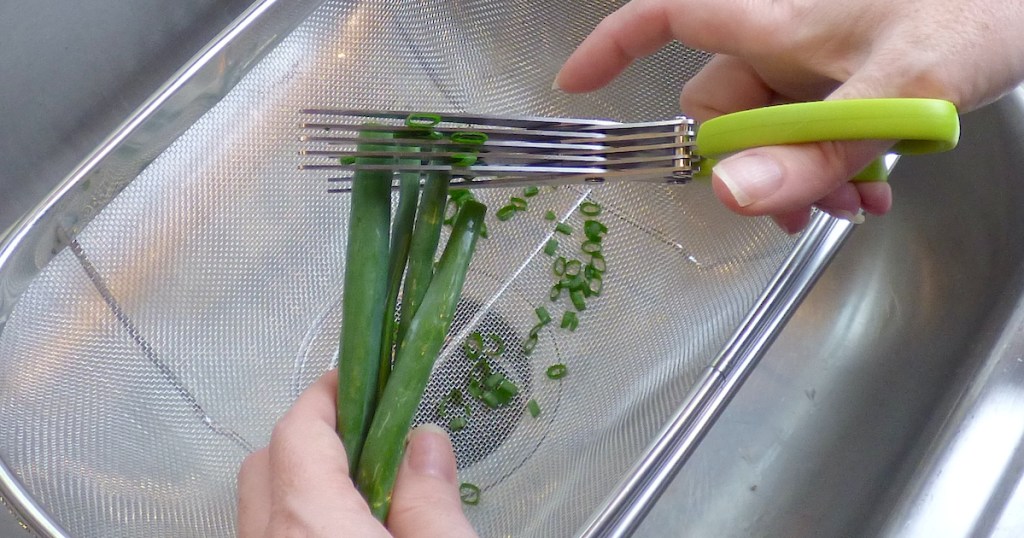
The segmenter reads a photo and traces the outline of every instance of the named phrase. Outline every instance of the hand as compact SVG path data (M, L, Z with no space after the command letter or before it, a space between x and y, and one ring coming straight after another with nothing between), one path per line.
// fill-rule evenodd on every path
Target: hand
M434 426L422 426L411 432L405 456L397 476L387 529L374 518L350 479L343 445L335 432L335 395L338 380L336 370L325 375L302 394L273 430L269 446L253 453L243 462L238 479L238 531L241 538L294 536L315 537L437 537L452 538L477 536L462 512L453 450L446 433Z
M700 122L725 113L785 102L830 99L886 97L928 97L949 100L963 113L996 99L1024 80L1024 41L1019 37L1024 24L1024 3L1017 0L917 0L898 2L881 0L634 0L602 21L563 65L555 84L567 92L591 91L607 84L636 59L651 54L674 38L692 48L718 53L684 88L680 99L683 112ZM856 141L755 148L722 160L713 171L713 190L727 207L744 215L771 215L783 229L793 234L807 225L812 204L836 215L853 219L861 210L882 215L891 208L892 194L887 183L848 183L849 178L892 145L892 141Z

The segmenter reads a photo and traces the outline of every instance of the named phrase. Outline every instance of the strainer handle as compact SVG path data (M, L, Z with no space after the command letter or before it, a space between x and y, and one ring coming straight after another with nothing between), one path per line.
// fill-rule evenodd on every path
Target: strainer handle
M893 150L897 154L913 155L946 151L956 147L960 132L959 116L954 105L945 100L918 98L882 98L838 100L778 105L726 114L699 125L696 138L696 150L705 160L700 169L707 175L717 158L752 147L843 140L897 140ZM857 176L854 181L883 181L887 179L886 168L879 159Z

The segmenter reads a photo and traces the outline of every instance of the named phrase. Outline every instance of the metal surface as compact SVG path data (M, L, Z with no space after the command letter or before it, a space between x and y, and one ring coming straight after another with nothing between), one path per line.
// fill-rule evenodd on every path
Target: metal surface
M734 399L637 532L639 537L860 536L932 537L1021 536L1024 499L1020 494L1024 394L1021 299L1024 286L1024 103L1020 90L994 105L964 117L962 143L952 154L902 159L892 176L896 202L891 214L858 227Z
M408 126L401 120L424 117L424 113L342 110L308 109L305 114L347 117L344 122L316 121L302 122L306 133L300 139L312 146L299 152L317 161L299 165L302 170L343 170L346 175L328 178L331 182L348 183L357 170L375 170L410 172L447 172L460 187L472 188L587 183L591 184L625 180L672 184L681 184L691 180L698 167L699 159L691 153L695 136L695 122L683 116L674 119L633 123L614 123L604 120L574 118L474 115L432 112L426 115L438 140L425 139L423 127ZM384 131L389 132L388 144L373 151L360 150L358 143L363 132ZM471 133L485 137L471 147L454 142L454 137ZM382 164L365 164L356 159L365 157L394 159ZM458 159L465 159L467 150L472 152L473 162L462 165L454 164ZM410 147L415 148L416 159L410 160Z
M327 194L327 183L297 170L295 127L301 106L445 109L528 115L613 116L625 121L672 115L677 89L707 56L675 47L646 61L614 88L582 98L551 91L552 51L568 52L612 5L581 9L547 4L327 2L307 17L309 3L268 1L255 5L117 130L0 246L0 439L5 495L39 533L82 536L212 536L233 534L234 477L242 457L267 440L271 426L303 387L331 365L336 352L347 197ZM568 535L578 529L628 471L783 263L794 242L763 220L746 219L725 212L708 188L620 186L547 190L534 198L578 230L583 222L575 208L588 197L603 205L602 219L611 230L603 249L611 263L600 303L586 311L579 331L544 334L529 361L513 348L501 365L522 389L519 395L544 401L545 412L537 421L520 413L487 415L494 428L469 428L453 435L464 479L480 484L489 500L469 513L483 535ZM506 223L491 222L491 238L479 246L448 349L443 352L418 419L432 421L437 399L464 379L456 345L471 330L499 333L516 343L533 323L533 306L547 303L549 260L539 250L553 232L539 210ZM553 384L542 372L553 360L571 365L572 378ZM551 27L543 57L536 57L538 24ZM495 207L513 192L491 189L479 197ZM663 284L670 279L687 283L667 294Z

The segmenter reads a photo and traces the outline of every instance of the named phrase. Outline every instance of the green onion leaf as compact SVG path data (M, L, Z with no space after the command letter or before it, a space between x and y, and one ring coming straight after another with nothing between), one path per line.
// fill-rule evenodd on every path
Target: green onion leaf
M466 427L468 420L464 417L460 416L458 417L454 417L450 419L448 425L450 430L454 432L462 430Z
M586 309L584 293L582 290L574 290L570 292L570 298L572 303L577 311L582 311Z
M567 368L565 364L561 363L558 363L548 367L546 371L546 375L551 379L555 380L563 378L567 375Z
M479 487L471 483L462 483L459 488L460 498L464 504L471 505L476 505L480 502L481 491Z
M586 216L596 216L600 215L601 211L601 206L591 201L586 201L581 204L579 209L582 214Z
M529 355L533 352L537 345L539 341L538 337L531 329L531 334L524 343L523 348L524 354ZM533 328L538 329L544 326L542 325L538 325Z
M512 218L517 211L516 207L510 204L511 205L506 205L499 209L496 213L496 217L501 221L506 221Z
M539 187L535 186L527 186L524 190L524 197L533 197L539 193Z
M555 228L556 231L565 235L571 235L573 231L572 227L565 223L558 223Z
M505 352L506 346L500 335L493 333L488 336L488 340L495 345L489 350L485 350L485 354L492 357L501 355Z
M535 309L535 311L539 320L542 325L546 325L552 320L551 316L549 312L545 307L542 306Z
M549 294L549 299L554 302L560 298L562 292L562 288L557 284L551 287Z
M450 138L451 142L455 145L478 146L483 144L489 139L485 133L473 131L460 131L452 134Z
M565 264L564 273L567 276L571 277L576 276L581 274L582 270L582 261L574 259L569 261Z
M570 330L571 331L575 331L578 326L579 321L576 313L572 311L566 311L563 315L560 325L561 328Z
M525 211L528 205L526 200L524 198L516 197L510 197L510 203L516 210L521 211Z
M451 158L452 158L452 167L469 167L475 164L478 158L477 155L468 153L454 153Z
M604 273L606 270L606 266L604 258L602 255L596 255L596 254L592 256L589 264L593 269L599 273Z
M555 221L557 217L554 211L548 210L545 214L545 219L549 221Z
M591 240L591 241L600 242L604 234L606 234L608 230L606 226L597 220L586 220L584 224L584 232L587 238Z
M405 120L405 126L416 129L431 129L440 123L442 119L439 115L431 113L414 113L407 116Z
M541 413L540 407L538 403L535 399L530 399L527 403L527 408L532 418L538 418Z
M581 249L584 253L591 254L600 253L602 250L602 244L598 241L594 241L588 240L582 244Z
M549 256L553 256L557 251L558 245L558 241L555 239L551 239L546 242L543 252Z
M552 269L554 276L561 276L566 273L567 265L567 261L565 257L559 257L554 261Z

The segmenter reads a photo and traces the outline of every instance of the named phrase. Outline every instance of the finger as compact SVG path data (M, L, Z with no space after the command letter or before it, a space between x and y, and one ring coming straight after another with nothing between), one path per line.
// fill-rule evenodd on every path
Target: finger
M744 50L763 51L774 32L768 31L778 19L775 2L755 2L700 0L633 0L601 21L567 60L555 79L555 86L570 92L590 91L603 87L637 59L652 54L674 38L692 48L713 52L730 53Z
M834 190L826 195L815 204L816 207L836 217L860 224L864 219L860 212L862 205L862 201L858 190L854 183L845 182L841 184Z
M396 538L469 538L477 536L462 511L456 468L456 461L450 441L444 430L432 425L425 425L417 428L411 433L405 455L397 477L388 520L388 527Z
M268 525L271 506L271 486L269 456L269 451L265 448L251 453L243 462L240 468L238 476L238 537L243 538L264 537Z
M272 503L276 513L284 514L289 521L284 522L285 528L294 523L301 528L313 529L315 536L361 536L386 535L382 526L375 520L350 479L347 459L344 448L335 430L335 403L338 372L332 371L322 377L305 391L274 428L269 447L269 456L272 481Z
M823 198L864 168L891 145L891 141L867 140L811 143L756 148L740 152L721 161L713 168L713 184L720 199L732 210L745 215L775 215L804 208Z
M892 208L892 190L888 182L865 182L855 184L860 195L862 207L866 212L875 215L884 215Z
M728 113L767 106L773 103L777 97L774 91L766 85L760 76L748 62L737 57L726 55L716 55L693 77L685 84L680 99L681 109L687 116L700 122Z
M811 213L811 207L778 214L771 217L777 226L790 235L798 233L804 229L810 221Z

